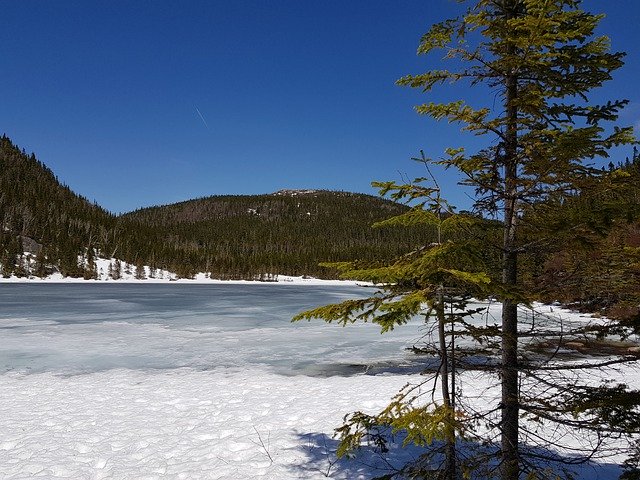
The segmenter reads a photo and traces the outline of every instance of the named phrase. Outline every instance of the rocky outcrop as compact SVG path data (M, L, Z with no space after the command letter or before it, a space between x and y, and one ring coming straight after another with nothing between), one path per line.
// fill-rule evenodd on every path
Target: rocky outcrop
M43 245L37 242L33 239L29 237L20 235L19 237L22 245L23 252L28 253L35 255L39 254L43 247Z

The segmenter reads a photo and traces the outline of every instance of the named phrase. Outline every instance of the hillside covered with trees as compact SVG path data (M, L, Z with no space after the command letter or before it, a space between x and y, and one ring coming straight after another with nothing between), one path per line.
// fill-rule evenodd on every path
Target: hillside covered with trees
M20 150L5 135L0 142L0 218L2 222L1 244L3 275L44 275L59 270L64 276L95 278L95 256L120 259L132 264L167 269L187 278L198 272L206 272L214 278L229 279L269 279L273 275L307 275L328 278L335 277L336 271L318 266L322 261L385 260L433 240L433 230L410 227L401 232L391 229L371 229L372 224L406 210L405 206L374 196L344 192L314 191L283 191L268 195L242 196L215 196L164 206L143 209L117 217L75 193L59 182L54 173L34 156ZM27 266L24 251L32 256L31 267Z
M432 240L434 231L410 227L401 232L385 228L372 229L371 225L406 209L404 206L373 196L343 192L313 191L292 191L288 190L268 195L244 196L215 196L159 207L147 208L127 214L124 218L143 224L162 234L162 241L185 253L179 267L210 272L216 278L252 278L255 274L274 273L297 275L326 276L329 272L317 264L327 261L366 260L370 261L388 259Z
M54 173L35 157L14 146L8 137L4 136L0 139L0 212L1 232L0 241L2 272L6 277L13 273L20 276L26 274L23 262L18 258L24 251L36 256L35 275L42 276L57 268L65 275L78 276L84 273L79 269L77 256L94 246L106 251L111 245L117 221L115 217L103 209L71 191L68 187L60 183Z
M522 281L526 288L535 293L537 299L548 302L557 301L582 311L602 313L613 318L640 319L640 155L635 147L631 156L615 164L611 161L607 168L593 174L578 194L565 197L560 201L549 200L530 209L524 217L523 226L524 236L532 248L523 256ZM543 235L554 240L537 244Z

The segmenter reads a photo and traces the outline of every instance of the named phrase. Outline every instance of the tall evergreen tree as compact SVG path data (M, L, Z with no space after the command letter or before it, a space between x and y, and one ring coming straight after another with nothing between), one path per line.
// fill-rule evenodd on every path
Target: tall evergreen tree
M504 480L518 478L519 393L518 388L518 256L525 248L518 235L520 220L527 206L579 188L581 177L590 172L584 161L599 156L607 156L608 148L634 141L631 127L606 130L602 124L615 119L627 100L616 100L597 105L589 102L588 93L612 78L610 73L622 66L623 53L610 53L608 37L594 37L594 31L601 17L581 10L579 0L560 0L545 2L534 0L480 0L463 16L434 25L422 39L419 49L420 55L444 48L448 58L458 60L453 70L437 70L405 77L398 82L428 92L441 83L467 81L474 85L484 85L499 93L502 108L472 107L463 101L444 103L428 103L417 107L419 113L465 125L463 130L492 137L493 145L477 153L467 154L463 148L449 148L447 158L439 162L448 167L454 167L467 177L464 183L476 189L476 208L498 216L503 223L502 262L502 282L510 293L502 297L502 476Z
M137 260L135 267L135 271L134 275L135 279L142 280L147 278L146 275L145 268L141 260Z
M403 77L398 83L428 92L443 84L462 82L476 88L486 87L491 103L485 106L470 106L464 100L442 103L432 102L418 106L417 111L434 119L461 124L463 130L485 138L487 147L477 152L467 153L464 148L449 148L444 159L434 163L458 170L465 178L463 183L475 190L475 211L496 218L502 225L502 240L492 246L500 255L500 275L492 285L502 302L500 379L502 388L501 403L501 477L505 480L517 479L522 468L519 449L521 394L518 387L525 364L520 364L518 304L530 300L521 288L518 260L533 244L521 232L529 212L542 202L562 202L562 198L574 194L594 175L603 175L602 171L591 168L586 162L598 157L607 157L608 148L634 142L632 128L604 128L607 122L615 120L627 101L613 100L597 106L589 101L589 92L612 78L611 73L622 65L623 53L610 53L608 38L593 36L601 16L582 11L580 0L478 0L461 16L434 25L422 38L418 52L425 55L443 49L453 68ZM390 308L381 301L368 305L348 304L342 309L315 310L302 317L318 316L345 322L356 309L366 307L365 314L371 316L371 310ZM557 232L541 230L533 245L552 241ZM417 295L421 291L417 283L409 286ZM383 314L381 318L394 319L392 315ZM356 277L358 272L352 268L349 273ZM592 426L603 424L594 419Z

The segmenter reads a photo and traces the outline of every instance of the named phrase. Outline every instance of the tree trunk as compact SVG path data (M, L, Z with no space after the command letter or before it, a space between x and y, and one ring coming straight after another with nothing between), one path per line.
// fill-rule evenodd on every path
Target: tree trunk
M447 480L455 480L456 476L456 462L455 437L452 394L449 383L449 362L445 331L446 321L443 287L441 286L438 295L438 302L436 308L436 315L438 323L439 346L441 366L441 388L444 406L447 408L448 414L445 429L445 467L444 478Z
M517 303L504 298L502 310L502 367L501 371L502 381L502 405L501 438L502 460L501 476L502 480L517 480L519 471L518 448L519 416L519 399L517 355L518 351L518 336ZM517 264L517 255L512 252L505 252L505 266L503 274L505 283L511 284L515 283L515 276Z
M519 421L518 362L518 332L517 303L507 297L502 300L502 364L501 371L502 389L501 450L502 454L501 475L502 480L517 480L519 472L518 443ZM518 94L517 87L517 79L514 72L506 76L506 113L507 123L504 147L504 176L505 188L503 254L503 263L502 280L507 288L517 286L517 265L516 232L518 208L517 203L518 156L517 146L518 142L517 121L518 112L515 103ZM512 16L508 11L507 18Z

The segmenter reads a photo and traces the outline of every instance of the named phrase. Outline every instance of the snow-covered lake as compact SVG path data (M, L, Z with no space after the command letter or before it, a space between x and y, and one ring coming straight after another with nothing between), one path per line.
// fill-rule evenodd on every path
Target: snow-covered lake
M212 370L225 367L250 368L262 367L266 370L285 375L324 375L355 373L375 364L398 363L412 358L403 349L419 337L416 329L399 329L382 337L378 327L370 324L353 325L348 328L316 322L291 323L291 318L303 309L372 293L369 289L353 286L266 285L254 284L236 285L94 284L5 284L0 289L0 329L3 335L0 350L0 370L26 373L88 373L116 368L124 368L144 371L187 367L198 370Z
M0 478L266 478L370 478L375 467L334 462L332 432L345 414L359 408L377 412L406 381L406 376L383 374L412 359L403 349L418 337L417 329L401 329L382 337L374 325L354 325L347 328L317 322L292 324L289 319L302 309L370 293L362 287L344 286L225 284L204 285L138 284L3 284L0 288L0 392ZM369 369L368 375L355 375Z
M377 326L363 323L344 328L319 321L291 324L290 317L303 309L371 293L366 288L353 286L229 284L197 285L167 284L48 284L26 283L0 285L0 393L0 478L143 478L268 479L319 478L369 479L405 462L415 451L395 450L385 459L366 451L359 460L335 462L333 432L345 414L358 410L375 414L405 383L418 380L419 362L404 349L420 338L420 321L381 336ZM585 478L614 479L619 472L615 466L589 471Z

